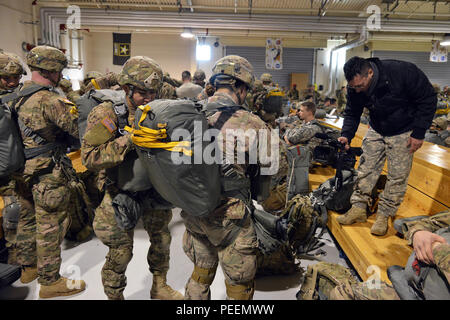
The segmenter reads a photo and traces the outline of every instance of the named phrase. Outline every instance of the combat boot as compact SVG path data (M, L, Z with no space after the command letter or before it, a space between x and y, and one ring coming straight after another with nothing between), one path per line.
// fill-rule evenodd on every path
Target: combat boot
M179 292L171 288L166 282L166 275L155 275L154 273L153 278L153 282L152 287L150 293L151 299L170 300L184 300L184 296Z
M86 285L83 280L77 280L78 283L72 284L73 280L68 279L64 277L62 277L55 282L49 285L41 285L39 295L40 298L50 298L62 296L68 296L76 294L85 290Z
M336 220L341 224L344 225L349 225L358 222L366 222L367 218L366 211L366 209L353 205L350 210L345 213L344 215L338 216Z
M389 216L388 216L378 213L376 217L376 220L371 229L371 233L375 235L382 236L386 234L388 229L388 226Z
M37 266L22 266L22 271L21 275L20 280L24 285L33 281L38 277Z

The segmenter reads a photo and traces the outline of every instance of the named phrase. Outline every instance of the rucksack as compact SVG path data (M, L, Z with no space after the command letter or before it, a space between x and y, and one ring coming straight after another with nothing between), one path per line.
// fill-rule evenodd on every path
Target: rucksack
M343 213L347 211L351 208L350 198L353 192L354 187L357 178L357 174L355 170L342 170L343 179L341 188L337 189L335 176L322 183L317 189L311 192L311 198L314 203L325 206L328 210L332 210L339 213Z
M311 153L308 147L300 145L296 145L288 148L287 151L288 164L287 189L287 201L293 197L298 194L303 195L309 193L309 169L311 157Z
M0 177L7 177L11 174L18 171L24 167L25 160L40 154L51 150L56 147L54 143L48 143L29 128L22 123L18 117L16 106L17 101L22 98L21 105L30 97L35 93L41 90L50 90L51 87L34 84L25 88L6 95L1 98L0 105ZM20 131L22 131L28 136L32 137L36 142L42 146L35 148L24 150L23 144Z
M201 111L202 106L197 104L191 100L155 100L145 106L141 106L136 110L134 130L126 129L133 133L133 139L139 157L155 190L167 201L180 208L190 215L199 217L207 215L220 205L221 193L221 177L219 165L215 162L208 164L204 162L203 152L207 146L207 142L203 140L203 135L208 128L208 124L205 113ZM174 137L174 132L189 136ZM173 157L179 162L175 164ZM176 140L171 142L171 138Z
M22 142L14 112L7 105L2 103L0 107L0 178L4 178L19 170L24 166L25 160L23 149Z
M298 300L329 300L331 291L340 284L348 283L356 285L358 281L352 274L349 269L338 264L324 262L320 262L316 264L308 266L300 289L297 293L296 296Z
M297 195L290 200L280 216L282 220L282 225L286 235L286 241L295 253L299 255L307 253L320 247L320 242L319 240L326 230L328 218L327 211L321 206L315 205L307 195Z
M81 142L83 137L86 130L88 116L92 109L98 105L102 103L107 101L112 102L114 106L124 105L125 101L125 92L121 90L119 91L107 89L103 89L99 90L92 89L86 93L77 100L76 103L78 114L78 119L79 137Z
M450 300L450 285L445 275L434 265L429 265L418 260L414 251L413 251L408 260L405 267L397 266L392 266L388 268L387 273L398 296L403 300ZM450 240L450 227L446 227L438 230L435 233L444 238L449 244Z

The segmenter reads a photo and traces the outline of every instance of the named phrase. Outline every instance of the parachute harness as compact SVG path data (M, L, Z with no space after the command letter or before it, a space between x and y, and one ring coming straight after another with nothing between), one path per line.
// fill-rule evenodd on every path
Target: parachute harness
M141 124L146 118L151 109L149 105L137 107L143 111L138 124L139 129L134 129L128 126L123 129L131 134L133 143L140 147L149 148L158 148L163 149L174 152L183 152L184 155L188 156L192 156L191 143L190 141L183 141L163 142L160 141L167 138L167 133L165 128L162 128L157 130L148 128L144 126L141 126ZM158 124L158 126L164 127L166 126Z

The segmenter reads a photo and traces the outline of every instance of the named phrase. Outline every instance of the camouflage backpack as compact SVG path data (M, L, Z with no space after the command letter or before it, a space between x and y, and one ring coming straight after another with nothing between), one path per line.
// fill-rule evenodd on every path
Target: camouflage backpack
M308 266L306 273L304 276L303 282L300 289L296 295L298 300L328 300L330 296L330 292L337 286L346 282L353 284L357 284L358 282L352 274L349 269L338 264L324 262L320 262L316 264Z
M318 239L322 236L326 229L327 221L327 210L322 206L315 206L313 205L309 196L295 195L288 203L281 216L286 232L286 241L296 254L301 254L306 253L317 248L319 243ZM321 230L317 236L316 232L319 228Z

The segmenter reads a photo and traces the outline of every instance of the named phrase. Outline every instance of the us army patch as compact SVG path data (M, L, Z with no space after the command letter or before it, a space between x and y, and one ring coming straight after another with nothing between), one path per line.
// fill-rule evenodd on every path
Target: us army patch
M110 133L112 133L116 131L117 127L113 121L108 117L105 117L101 122L106 128Z

